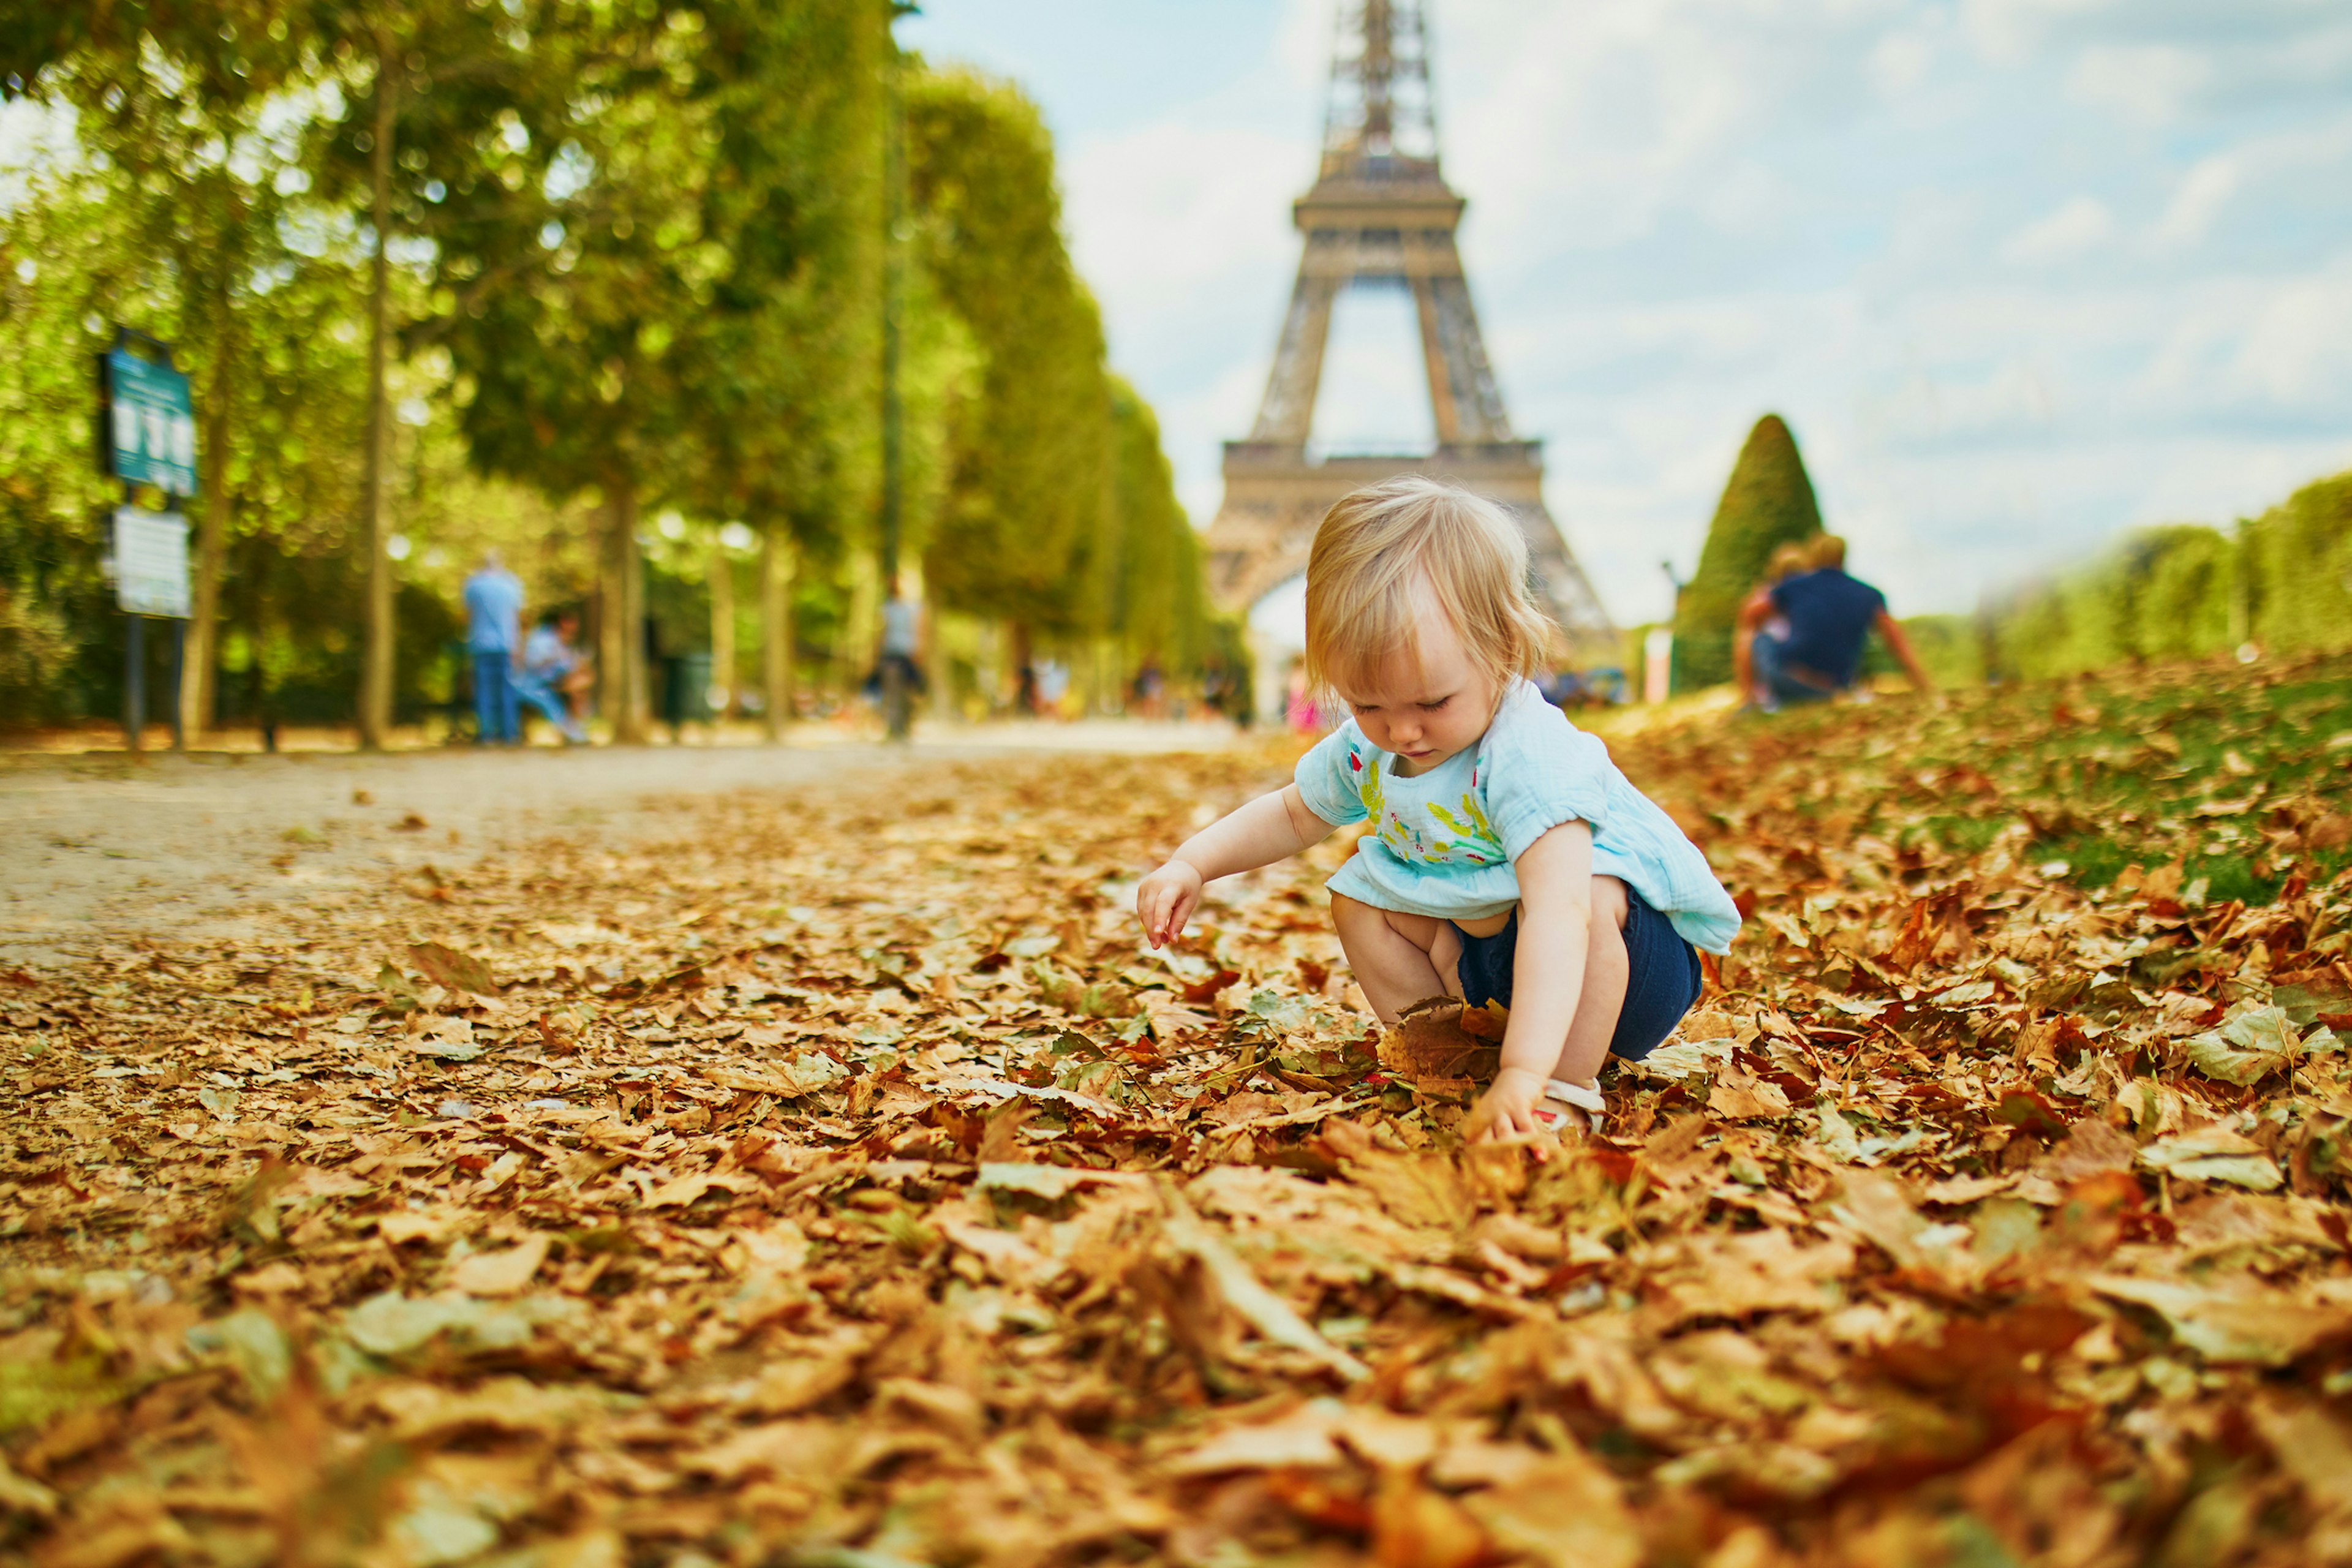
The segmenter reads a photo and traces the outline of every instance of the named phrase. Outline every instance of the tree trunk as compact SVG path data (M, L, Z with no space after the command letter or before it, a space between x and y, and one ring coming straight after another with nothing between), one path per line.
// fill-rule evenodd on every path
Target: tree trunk
M389 187L396 113L395 45L388 28L379 24L376 34L376 97L371 170L374 239L372 258L367 442L362 511L364 543L367 558L363 668L359 715L361 743L367 750L382 749L390 736L394 677L394 592L385 492L389 464L389 424L385 374L389 301L388 262Z
M226 475L230 374L228 330L225 310L220 320L216 358L206 395L201 488L205 505L197 533L190 622L187 630L180 692L180 728L191 744L215 726L219 588L228 518Z
M709 570L709 583L713 684L721 695L713 705L714 724L731 717L736 697L736 621L731 559L723 542L713 539Z
M761 609L763 698L763 730L769 742L780 742L795 713L793 600L796 563L795 543L781 520L772 521L766 532L761 559Z
M875 558L861 552L853 558L853 574L846 608L840 624L832 660L844 701L857 701L869 672L876 668L881 595Z
M600 594L602 606L598 670L598 700L616 743L640 744L646 735L643 620L642 557L636 540L637 503L632 485L614 479L605 485L605 535Z

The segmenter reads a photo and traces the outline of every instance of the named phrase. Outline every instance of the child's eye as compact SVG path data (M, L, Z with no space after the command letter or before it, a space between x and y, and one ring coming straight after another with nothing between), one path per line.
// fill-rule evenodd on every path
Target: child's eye
M1451 702L1451 696L1433 701L1423 702L1417 705L1424 711L1436 711L1444 708Z

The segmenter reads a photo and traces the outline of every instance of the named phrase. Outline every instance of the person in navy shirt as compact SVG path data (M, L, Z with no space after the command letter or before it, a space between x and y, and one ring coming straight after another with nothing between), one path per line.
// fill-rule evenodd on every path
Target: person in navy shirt
M1812 569L1759 587L1738 609L1734 641L1734 681L1762 711L1775 711L1783 706L1829 700L1856 684L1867 635L1876 629L1919 693L1934 690L1900 624L1891 616L1880 590L1844 573L1844 540L1823 534L1812 543Z

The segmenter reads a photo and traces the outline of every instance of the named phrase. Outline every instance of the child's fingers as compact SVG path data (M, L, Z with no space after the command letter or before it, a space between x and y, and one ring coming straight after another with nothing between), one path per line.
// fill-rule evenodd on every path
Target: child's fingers
M1148 883L1139 891L1138 912L1151 945L1156 948L1164 943L1169 898L1168 889Z

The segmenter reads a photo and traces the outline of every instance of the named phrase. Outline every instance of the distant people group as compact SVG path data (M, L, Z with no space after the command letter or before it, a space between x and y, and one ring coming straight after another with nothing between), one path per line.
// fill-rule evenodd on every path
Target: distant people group
M1747 704L1768 714L1787 706L1828 700L1857 685L1868 634L1877 631L1914 687L1923 694L1934 689L1901 625L1892 616L1881 591L1844 572L1846 543L1840 536L1826 534L1780 545L1770 557L1764 578L1738 610L1733 644L1734 681Z
M545 618L526 637L521 633L522 585L494 550L485 553L481 566L466 581L463 595L468 619L467 649L472 668L478 745L520 744L521 706L528 704L542 712L572 744L586 742L583 716L593 673L587 658L576 647L577 617L565 610Z
M580 618L569 608L549 612L526 632L526 588L495 550L488 550L462 588L467 622L466 650L470 671L478 746L521 745L523 710L534 708L552 723L569 744L587 743L586 720L595 682L593 661L579 646ZM894 577L879 604L874 662L862 683L864 695L890 721L893 739L905 735L917 699L930 691L931 675L924 667L929 631L923 604ZM1083 716L1084 707L1071 665L1061 658L1024 655L1014 667L1013 710L1034 718L1068 721ZM1158 654L1148 652L1132 681L1127 710L1147 720L1182 719L1188 708ZM1199 668L1200 709L1247 727L1251 715L1246 679L1213 658ZM1294 723L1315 723L1294 700L1286 716Z

